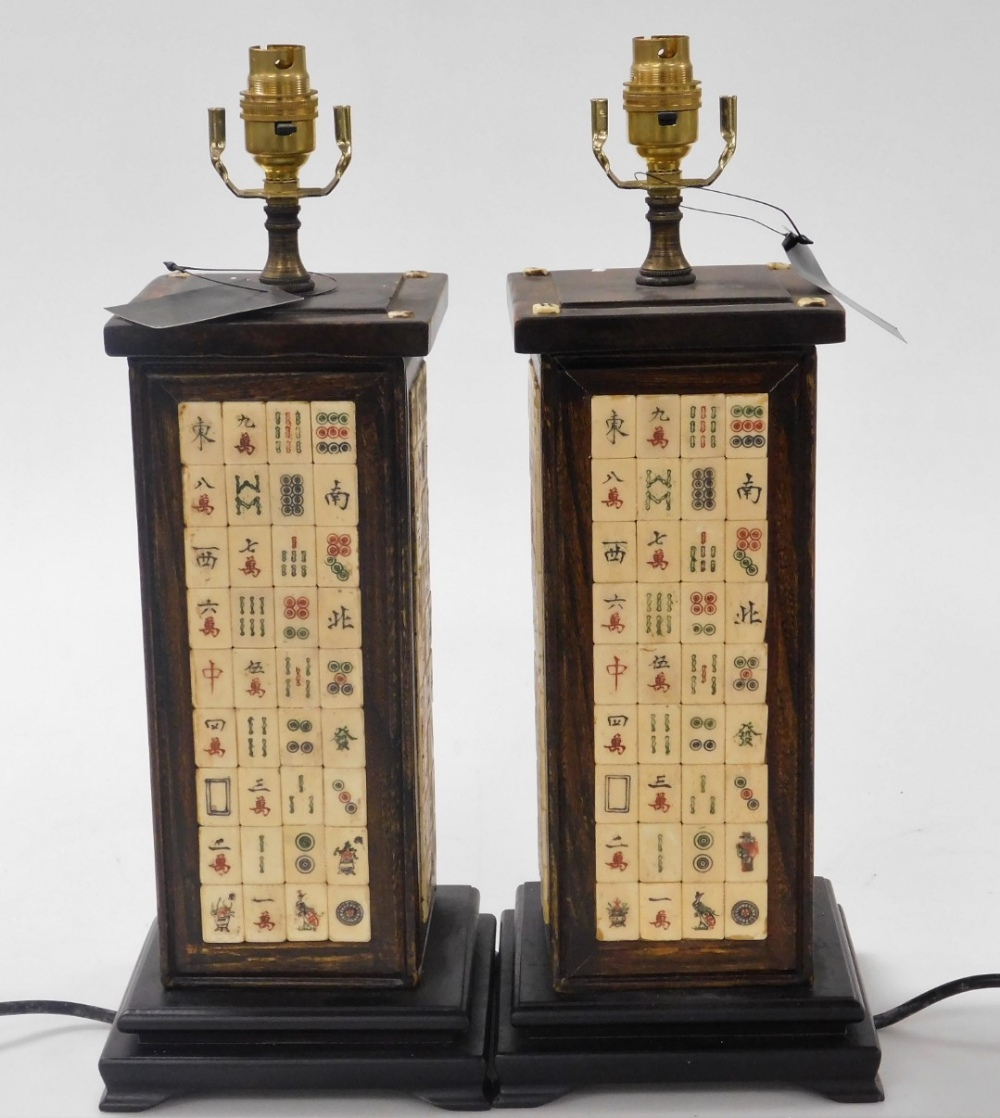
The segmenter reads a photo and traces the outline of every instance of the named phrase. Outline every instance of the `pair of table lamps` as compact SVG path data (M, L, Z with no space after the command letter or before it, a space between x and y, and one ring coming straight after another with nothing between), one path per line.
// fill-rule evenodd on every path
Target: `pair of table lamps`
M210 109L211 162L235 195L264 199L270 253L259 277L171 271L109 321L107 352L128 357L131 376L158 881L158 914L101 1061L106 1110L137 1110L191 1090L399 1087L449 1109L536 1105L583 1083L786 1080L844 1099L879 1099L877 1045L844 924L827 881L812 876L813 550L816 344L843 340L843 308L784 265L690 268L680 246L681 190L714 182L736 149L736 98L721 98L722 157L708 179L684 179L680 165L697 138L701 96L683 36L637 38L624 98L630 138L647 165L641 177L619 180L606 158L607 101L592 102L593 152L615 186L646 191L651 249L638 271L525 271L508 279L516 351L530 353L542 882L524 885L502 923L497 961L494 917L480 913L474 888L435 885L427 509L425 361L445 307L446 277L425 273L312 276L297 245L299 200L332 192L351 160L350 108L334 109L340 162L325 188L302 188L298 174L313 148L317 103L300 46L253 47L242 109L247 147L265 173L261 189L237 189L224 166L225 111Z

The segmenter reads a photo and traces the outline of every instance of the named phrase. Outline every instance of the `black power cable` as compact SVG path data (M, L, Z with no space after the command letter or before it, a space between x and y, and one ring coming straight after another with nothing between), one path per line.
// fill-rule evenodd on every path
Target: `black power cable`
M115 1011L83 1003L49 1000L25 1000L19 1001L0 1002L0 1016L22 1014L56 1014L73 1016L98 1021L109 1024L113 1023L116 1015Z
M911 999L894 1008L875 1015L873 1021L876 1029L887 1027L941 1000L972 990L1000 987L1000 974L990 973L970 976L945 983Z

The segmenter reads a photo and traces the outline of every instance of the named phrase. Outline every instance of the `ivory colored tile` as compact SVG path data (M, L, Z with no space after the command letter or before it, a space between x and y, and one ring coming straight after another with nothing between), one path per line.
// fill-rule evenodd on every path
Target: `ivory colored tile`
M316 585L319 572L316 545L316 529L313 525L286 526L276 523L271 531L273 580L276 587L312 587Z
M766 881L768 877L768 825L762 822L747 825L726 823L726 852L725 856L726 870L726 880L733 882L757 882Z
M727 939L738 939L761 940L767 938L767 928L768 888L766 883L758 883L728 882L725 887L725 909L726 913L725 932Z
M211 827L199 827L198 841L199 845L199 874L201 883L210 885L237 884L241 883L241 857L239 828L235 826Z
M768 709L765 703L750 705L734 705L726 707L726 764L758 764L764 762L767 732L767 721Z
M645 706L660 703L672 705L678 703L681 677L681 646L677 644L641 645L637 651L638 696Z
M276 621L276 643L278 648L295 647L315 648L321 639L322 625L320 609L319 592L316 587L277 587L274 593Z
M721 883L689 882L682 885L682 938L718 940L724 938L725 930L725 885Z
M192 690L192 705L197 708L206 710L231 709L235 706L234 699L234 673L231 649L193 649L190 655Z
M233 767L237 762L237 744L235 718L235 712L230 709L206 709L196 708L193 712L193 732L195 755L195 764L200 767Z
M725 732L725 709L715 705L706 705L686 704L682 709L681 725L682 763L689 764L722 764L725 760L724 736Z
M679 460L639 458L636 464L637 518L640 523L638 531L642 532L642 521L675 521L681 516L681 475Z
M724 824L691 825L685 824L682 828L682 881L687 882L723 882L726 878L726 830Z
M726 470L726 503L729 516L734 519L747 520L767 520L767 459L757 461L731 462Z
M244 941L243 889L241 885L213 885L202 885L201 891L202 937L206 943L238 943Z
M593 583L611 583L634 582L636 578L637 563L636 558L636 523L610 523L600 522L593 525L592 534L593 546L592 551Z
M320 827L324 818L324 773L322 768L294 767L283 766L280 770L282 819L285 825L308 825Z
M193 527L202 526L226 526L227 520L225 473L222 465L200 464L182 467L182 499L185 525Z
M360 581L360 554L357 525L317 528L317 550L316 581L320 587L357 587Z
M717 643L725 638L726 584L721 582L700 582L686 584L681 588L680 639L685 643Z
M763 644L766 631L768 599L768 587L766 583L746 584L729 583L726 590L726 639L728 643L739 644Z
M194 648L204 648L208 649L232 647L232 633L229 604L229 592L224 590L219 591L213 588L199 588L187 591L187 626L189 645Z
M593 642L598 645L631 643L638 639L636 603L637 599L636 585L632 583L602 583L593 585L592 595L593 607Z
M270 468L270 503L273 525L298 528L315 524L315 509L312 470L311 466L275 465Z
M266 463L268 459L267 450L267 428L264 403L249 401L226 401L222 405L223 439L224 461L229 464Z
M284 464L291 463L311 463L312 457L310 423L311 425L310 404L306 402L278 401L268 401L266 405L268 459L270 463Z
M594 701L599 705L635 704L637 696L638 651L635 645L599 645L594 647Z
M281 760L278 737L278 712L275 708L253 709L240 709L235 712L235 717L239 763L241 767L252 768L258 767L277 768Z
M596 522L634 522L636 518L636 464L634 459L596 458L591 460L592 494L592 519Z
M684 764L682 768L682 786L681 821L687 824L709 824L726 822L727 769L723 766Z
M368 833L367 827L325 827L324 832L325 852L328 882L332 884L368 884L370 876L369 862Z
M621 826L638 821L638 802L640 793L637 786L639 770L637 766L616 766L599 766L595 772L595 822Z
M728 458L764 458L768 452L769 419L768 412L768 398L766 393L730 395L726 396L726 453Z
M682 582L717 582L725 577L726 565L725 557L726 539L724 522L680 522L680 577Z
M636 760L637 727L636 708L632 706L599 705L594 708L594 754L595 764L634 764Z
M623 395L603 395L591 397L591 456L595 459L624 458L636 458L636 397Z
M344 461L331 464L316 464L313 469L313 482L315 522L318 526L350 526L359 524L359 498L358 471L356 466Z
M766 522L744 521L727 521L726 526L726 581L734 583L765 583L767 576L767 526Z
M364 712L360 707L355 709L323 710L321 714L323 749L323 765L330 767L356 768L364 767L366 758Z
M272 768L239 768L234 785L239 808L240 822L243 827L262 828L280 827L282 821L280 777L279 770Z
M360 588L323 588L318 591L317 627L320 647L324 649L357 649L362 647L362 613Z
M637 580L643 584L656 583L676 584L681 577L680 552L680 521L657 521L641 521L637 526Z
M331 884L328 889L328 903L331 914L329 933L330 940L334 942L369 942L372 936L371 925L371 906L370 889L366 886L358 884L343 885Z
M327 887L323 884L317 883L312 885L294 884L286 884L284 888L286 901L287 939L294 942L324 941L328 938L329 928Z
M654 705L650 703L637 706L637 752L639 761L643 763L660 763L665 760L676 761L679 755L680 741L679 733L681 712L681 707L676 704Z
M640 901L639 926L641 939L652 941L676 941L682 938L682 885L677 881L657 886L640 885L639 897Z
M353 401L336 401L332 402L312 402L311 431L313 458L315 462L335 461L352 463L357 461L357 439L356 406Z
M280 750L280 761L283 766L300 767L321 767L323 763L321 712L315 708L283 708L278 714L277 720L278 738Z
M638 842L638 827L634 824L619 826L612 824L597 824L595 828L595 857L596 881L607 883L634 882L638 880L639 859Z
M640 449L636 457L649 458L655 457L676 458L680 452L680 397L676 395L641 395L636 397L636 419L637 443Z
M199 769L196 773L196 790L197 816L199 824L203 826L234 826L238 820L237 772L236 767L228 769Z
M247 709L257 707L264 709L274 709L276 696L280 706L280 694L276 680L275 669L275 653L273 649L234 649L233 656L234 687L239 707Z
M626 883L620 884L597 884L595 890L596 912L596 938L600 941L622 941L639 939L639 885Z
M326 881L326 865L324 841L324 828L320 826L295 825L283 827L283 848L285 864L285 882L295 882L317 883Z
M228 568L231 587L251 590L272 587L274 579L270 533L269 526L240 525L228 529Z
M273 590L268 587L232 589L229 594L232 640L234 647L240 649L275 648L276 625Z
M685 704L706 704L723 703L725 695L725 645L714 645L684 644L682 648L681 702Z
M183 402L178 405L179 445L180 459L185 465L222 464L223 459L222 415L221 404L217 402Z
M637 587L639 632L638 639L646 643L676 643L680 638L680 585L676 583L650 583L640 582Z
M363 706L363 655L360 649L320 650L318 657L320 673L320 703L325 708L332 709L359 708Z
M679 764L664 764L662 765L640 765L638 780L638 817L641 823L652 823L679 820L678 806L681 794L681 769Z
M721 394L701 394L681 396L681 457L693 457L708 458L724 455L726 446L726 427L725 420L726 398Z
M367 812L366 775L364 770L330 767L322 770L325 792L325 825L332 827L362 827L368 824Z
M256 943L283 942L287 940L287 926L283 888L255 887L245 886L244 891L244 902L246 917L246 941Z
M768 765L727 765L725 770L726 776L726 822L742 824L755 824L768 821Z
M268 466L260 463L227 464L225 468L228 520L231 526L248 526L249 530L272 524L272 513L270 491L270 474Z
M322 678L320 653L314 649L280 649L276 654L276 664L279 708L315 708L321 700Z
M766 697L767 687L767 644L752 644L748 645L726 645L726 702L731 705L758 704Z
M681 857L682 825L678 822L657 821L650 823L640 823L638 828L639 844L639 879L643 882L679 882L681 878Z
M229 582L228 536L225 528L199 527L185 530L185 571L186 585L190 588L207 588L218 589L227 587Z
M680 506L683 520L724 520L726 516L727 496L726 480L727 476L725 458L719 457L686 459L681 462Z
M244 827L240 831L243 881L247 887L267 884L278 885L284 881L283 834L280 827Z

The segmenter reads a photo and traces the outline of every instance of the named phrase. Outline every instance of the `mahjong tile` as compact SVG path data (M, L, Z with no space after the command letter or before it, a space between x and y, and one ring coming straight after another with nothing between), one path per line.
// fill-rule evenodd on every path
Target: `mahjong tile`
M685 704L709 704L722 703L725 698L725 679L724 675L727 649L721 644L703 644L692 643L682 645L681 689L681 702Z
M731 644L726 646L726 703L731 704L758 704L765 698L767 689L767 667L768 661L766 644L751 644L745 645Z
M265 464L248 462L226 465L225 469L228 521L231 526L247 526L250 530L272 524L269 467Z
M240 587L229 591L229 609L233 647L239 649L273 649L275 645L275 635L276 623L274 605L274 593L271 587Z
M237 788L237 768L228 769L199 769L196 773L196 793L197 819L201 826L234 826L239 823Z
M750 705L746 704L726 706L726 763L731 764L758 764L764 762L766 745L768 708L764 703Z
M674 705L679 701L681 682L682 649L679 643L642 645L637 650L636 668L637 672L637 695L644 705L659 703Z
M301 647L314 648L321 642L323 625L320 602L320 592L314 587L305 586L291 587L276 587L274 593L276 621L276 643L279 649Z
M681 400L681 455L686 458L695 457L707 458L720 456L725 453L726 441L725 408L726 398L721 394L682 395Z
M196 708L193 712L193 736L195 755L195 764L200 767L233 767L237 762L237 747L235 711L231 709L208 709Z
M681 878L681 841L682 825L678 822L659 821L639 824L638 830L639 842L639 879L643 882L679 882Z
M726 584L722 582L700 582L686 583L681 586L680 638L683 643L717 643L725 639Z
M635 645L596 645L593 650L594 664L594 702L601 705L634 704L637 698L638 652Z
M365 770L327 767L322 770L325 799L325 825L333 827L341 826L354 827L366 826L368 822L367 813L366 777Z
M332 884L328 887L328 903L331 914L329 925L329 939L334 942L369 942L372 936L371 923L371 904L370 889L364 885L352 883L348 885Z
M227 520L225 473L222 465L200 464L182 467L182 497L185 525L192 527L205 526L226 526Z
M595 764L634 764L636 760L637 727L636 708L630 705L619 706L611 705L601 705L594 708L594 756Z
M324 649L317 654L320 674L320 705L328 709L358 708L363 706L363 654L360 648Z
M685 764L681 767L682 782L681 821L687 824L702 824L723 823L727 821L726 808L727 772L725 766Z
M194 648L232 648L232 630L230 617L229 592L212 588L200 588L187 591L187 628L189 645Z
M281 801L282 819L285 825L308 825L316 827L322 826L324 817L324 772L322 768L297 767L282 766L280 773L281 779Z
M202 884L215 885L223 883L237 884L241 883L241 862L240 835L238 826L201 826L198 833L199 875Z
M634 459L603 458L591 460L592 496L592 519L596 522L634 522L636 518L636 464Z
M283 766L298 767L321 767L323 763L323 735L320 710L314 708L283 708L278 712L277 725L280 761Z
M327 886L318 882L310 885L298 883L284 885L288 941L296 942L323 941L328 939L329 926Z
M241 767L277 768L280 762L277 710L273 708L238 708L234 713L238 746L238 759Z
M324 709L321 714L323 764L329 767L354 768L364 768L366 760L364 711L360 708Z
M767 520L767 459L754 462L730 462L726 475L726 499L730 517L734 519L747 520Z
M287 940L287 926L284 899L284 890L280 885L276 887L252 887L248 885L244 887L245 926L246 942L255 943L283 942Z
M637 608L639 631L638 639L646 644L677 643L681 638L680 614L681 588L679 583L653 583L639 582L637 586Z
M239 707L248 710L252 708L271 709L281 705L280 692L276 677L275 652L273 648L238 648L233 651L232 656L235 696Z
M614 824L596 824L595 829L595 880L599 882L612 883L637 881L639 868L638 829L635 824L620 825Z
M640 939L650 941L674 941L682 939L682 887L679 881L658 884L642 883L639 887L639 917Z
M627 583L635 581L637 568L636 549L636 524L631 522L602 522L594 523L592 530L592 562L594 583Z
M681 769L679 764L667 764L655 765L645 764L639 766L637 790L638 804L638 817L641 823L653 823L677 820L679 815L678 808L681 792Z
M595 768L595 822L612 824L618 826L630 823L635 823L638 819L640 793L638 787L638 766L600 766Z
M591 397L591 457L595 459L636 458L636 397L624 395L603 395Z
M221 589L229 586L229 565L228 536L226 527L197 527L186 529L184 536L185 546L185 573L186 583L189 588L204 588Z
M639 926L639 888L638 884L622 883L597 884L595 890L596 914L596 938L601 941L615 941L636 940L640 939Z
M283 833L280 827L243 826L240 830L243 881L247 887L265 885L280 885L284 880Z
M666 760L675 761L679 758L681 706L675 704L641 704L636 709L636 739L638 760L642 763L660 763Z
M263 403L244 401L226 401L222 405L223 443L223 457L226 464L266 463L268 459L267 450L265 408Z
M321 527L351 526L359 524L359 491L357 466L346 462L316 464L313 468L313 484L315 524Z
M342 827L325 827L324 832L325 852L328 882L332 884L368 884L370 878L368 831L367 827Z
M680 483L680 503L682 520L725 520L727 503L726 462L723 457L686 459L681 462Z
M329 401L311 403L311 437L314 462L357 462L357 433L356 406L353 401Z
M598 583L592 587L593 619L593 640L595 644L618 644L631 643L637 640L637 593L635 583Z
M206 884L201 887L201 902L202 936L205 943L238 943L244 941L243 887L237 884Z
M362 609L360 588L323 588L318 591L318 606L317 610L319 646L323 649L358 649L362 647Z
M311 467L285 464L270 466L270 502L272 521L275 526L298 528L315 524L315 507L312 471Z
M681 761L686 764L723 764L725 760L725 708L715 705L685 704L681 709L681 740L682 744Z
M767 929L768 887L766 882L757 883L727 882L725 886L726 939L739 939L760 940L767 938Z
M198 466L205 464L223 464L222 412L220 402L183 402L178 405L179 453L181 462L187 465Z
M718 582L725 578L726 565L725 558L726 539L724 522L695 522L681 521L680 526L680 578L682 582Z
M276 652L276 666L279 708L307 708L317 706L322 699L321 656L318 650L301 648L282 648Z
M729 583L726 589L726 626L725 630L727 642L737 644L763 643L766 631L768 599L768 587L766 583L747 584Z
M768 765L727 765L725 770L726 778L726 821L730 823L755 823L767 821L768 815Z
M271 587L274 579L272 559L271 531L268 526L241 525L227 529L228 548L228 569L229 581L232 587L250 590Z
M725 854L726 870L726 879L735 882L751 882L766 881L768 877L768 825L764 822L752 823L726 823L726 850Z
M730 458L765 458L768 452L768 398L767 393L730 395L726 396L726 455Z
M640 583L665 583L676 584L682 576L680 557L681 526L679 521L650 520L637 523L636 551L637 579Z
M639 458L636 463L637 518L639 522L639 531L643 532L642 521L658 522L676 520L681 516L681 498L680 462L675 459L655 459Z
M682 828L682 880L686 882L723 882L726 878L726 862L725 851L726 833L724 824L685 824Z
M241 826L257 828L280 827L282 821L280 777L279 770L272 768L239 768L234 783L234 789L239 808Z
M310 404L306 402L282 401L267 401L266 408L268 459L270 463L311 463L312 457L310 423L311 423Z
M192 649L190 655L193 707L206 710L232 709L234 705L234 686L236 674L233 667L233 652L228 649Z
M326 862L324 842L324 829L322 825L310 826L302 824L283 827L283 847L286 882L326 882Z
M764 583L767 578L767 523L762 521L727 521L726 526L726 582L731 583Z
M725 934L725 885L721 883L685 882L682 887L682 939L723 939Z
M676 395L640 395L635 398L635 424L639 449L636 457L649 458L655 457L676 458L680 452L680 397Z

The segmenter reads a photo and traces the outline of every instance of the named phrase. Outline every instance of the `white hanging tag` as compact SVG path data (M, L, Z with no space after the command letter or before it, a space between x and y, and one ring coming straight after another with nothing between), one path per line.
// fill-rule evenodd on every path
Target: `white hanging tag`
M782 242L787 256L794 269L805 279L831 294L843 303L857 311L871 321L903 342L907 341L896 327L835 288L825 275L809 245L814 243L800 234L789 233Z

